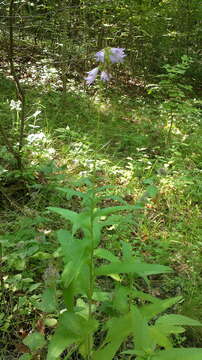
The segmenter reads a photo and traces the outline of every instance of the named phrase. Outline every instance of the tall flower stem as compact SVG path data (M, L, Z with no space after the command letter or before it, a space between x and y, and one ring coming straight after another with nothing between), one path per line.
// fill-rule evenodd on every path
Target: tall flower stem
M89 261L90 279L89 289L88 308L88 320L90 321L92 319L93 313L92 315L92 310L93 296L95 283L94 264L94 250L95 246L94 231L94 210L96 206L96 173L98 156L99 146L99 139L100 129L101 119L101 115L100 110L97 117L96 127L95 138L95 144L93 168L92 181L91 203L90 216L90 226L91 246L90 257ZM91 360L92 340L90 333L88 336L87 345L87 360ZM99 90L100 96L102 93L102 85L100 82Z

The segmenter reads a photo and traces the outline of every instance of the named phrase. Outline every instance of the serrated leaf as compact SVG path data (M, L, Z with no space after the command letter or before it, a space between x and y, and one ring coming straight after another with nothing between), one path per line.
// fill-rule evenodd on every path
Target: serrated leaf
M48 207L47 209L56 213L60 215L66 219L67 220L71 221L73 223L77 222L78 217L79 213L78 215L77 213L67 209L55 207Z
M95 257L102 258L109 261L114 262L118 261L118 259L113 253L106 249L102 248L97 248L94 252Z
M30 334L23 339L23 343L30 348L31 351L33 352L37 350L42 348L46 343L46 342L43 335L42 334L38 332L35 332Z
M122 204L126 205L128 204L126 200L123 200L120 196L114 195L108 195L100 197L100 200L108 199L116 201Z
M56 189L60 191L65 193L67 195L67 199L71 199L73 195L74 196L81 197L81 198L85 198L86 194L79 191L77 191L73 189L69 188L65 188L57 187Z
M158 352L158 353L153 356L152 356L151 360L201 360L202 358L202 349L197 348L193 348L183 349L179 349L163 350Z

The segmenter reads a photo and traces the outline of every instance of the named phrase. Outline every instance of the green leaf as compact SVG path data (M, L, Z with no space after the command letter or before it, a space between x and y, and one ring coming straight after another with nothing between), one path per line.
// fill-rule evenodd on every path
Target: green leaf
M162 333L167 336L167 335L174 334L180 334L184 332L186 330L183 327L174 325L164 324L159 324L161 325L155 324L155 328Z
M156 324L161 325L163 324L168 325L174 325L191 326L202 326L202 324L197 320L192 319L188 317L181 315L169 314L171 315L167 315L161 316L158 320L157 318Z
M129 224L130 223L134 223L134 219L132 222L132 219L129 218L129 215L125 216L118 214L120 215L111 215L106 219L108 220L103 221L103 219L100 223L100 225L103 229L103 227L107 227L111 225L113 225L125 223Z
M125 241L121 241L122 247L122 255L123 261L128 262L132 262L134 260L133 255L132 248L130 243L126 243Z
M79 191L77 191L73 189L69 188L65 188L57 187L56 189L67 194L67 198L68 200L72 198L72 196L76 196L78 197L85 198L86 194Z
M202 349L197 348L193 348L183 349L179 348L181 349L177 349L165 350L160 351L153 356L152 355L151 360L201 360L202 358Z
M108 332L101 349L99 349L93 353L92 358L94 360L112 360L122 343L132 331L131 326L131 314L129 313L119 318L114 318L110 320L107 324Z
M68 253L72 246L72 243L76 241L75 240L70 232L66 230L62 229L61 229L57 231L57 237L60 243L62 250L62 252L64 256Z
M81 240L82 239L77 239L73 238L71 234L68 231L64 230L59 230L57 233L58 238L61 245L62 254L64 259L65 264L64 269L62 275L62 280L64 284L65 287L68 288L72 282L73 280L77 279L81 271L81 269L84 264L88 258L88 242L85 238Z
M111 292L105 292L98 289L99 290L95 290L93 294L93 300L101 302L107 301L111 300L112 295Z
M138 308L135 306L133 306L131 311L132 317L132 324L133 332L135 347L136 349L141 351L143 350L146 352L151 353L154 349L156 344L153 337L151 336L149 327L146 320L142 315Z
M147 301L153 303L159 303L159 299L151 295L135 289L133 289L132 292L133 293L133 297L138 298L142 300Z
M32 359L32 355L30 354L24 354L20 356L19 359L20 360L31 360Z
M94 255L99 258L103 258L103 259L113 262L114 260L114 262L118 261L118 259L113 253L106 249L102 248L98 248L94 251Z
M161 347L164 347L166 349L172 349L172 344L168 337L169 336L166 336L164 332L160 331L162 330L155 326L150 326L149 328L151 339L152 337L155 342L155 343Z
M125 205L121 206L109 207L102 209L98 209L95 215L97 217L98 215L98 217L110 215L116 212L128 210L128 211L132 211L136 210L140 208L142 208L142 206L136 205L128 205L124 206Z
M98 324L97 320L93 319L88 320L78 314L71 312L64 312L61 316L59 320L59 325L50 343L48 351L48 356L47 360L54 360L69 346L74 344L78 344L81 353L86 356L87 343L90 337L92 339L93 334L97 329L99 324Z
M79 257L79 259L84 252L85 252L87 247L89 247L89 242L86 238L81 239L77 239L73 237L71 233L65 230L60 230L58 231L57 232L57 236L61 246L61 249L60 254L63 256L65 264L66 263L70 262L68 261L73 261Z
M113 294L113 308L118 312L122 314L127 313L129 309L128 299L129 289L126 287L124 287L119 284L118 287L117 285Z
M55 287L47 287L43 292L42 296L42 300L40 304L36 307L41 310L47 313L51 313L55 311L56 311L57 307L56 291Z
M50 342L48 347L48 351L47 360L58 360L58 358L63 351L71 345L74 344L78 344L81 342L82 334L83 329L85 329L85 320L83 319L79 316L74 313L65 311L60 317L58 321L58 326Z
M70 284L71 284L73 280L77 278L80 272L81 268L83 264L83 259L81 255L78 259L77 257L74 261L71 261L65 265L64 269L62 273L61 278L63 282L65 287L68 288Z
M68 334L65 328L61 326L59 327L58 327L55 333L50 341L48 348L48 351L47 360L58 360L58 358L63 351L69 346L78 342L80 342L79 341L78 337L73 336L72 334Z
M25 268L26 264L26 263L25 259L17 258L19 259L15 259L15 261L13 265L16 270L21 271Z
M145 355L145 352L144 351L136 350L129 350L122 352L122 354L135 355L140 356L140 359L142 356L142 359Z
M33 332L35 333L30 334L24 338L23 343L30 348L31 351L33 352L37 350L42 348L46 343L46 342L43 335L42 334L38 332Z
M148 195L148 197L153 198L157 195L158 191L157 187L153 185L149 185L151 186L148 186L146 191Z
M75 303L74 305L75 288L74 283L73 281L68 287L69 288L64 288L63 290L63 294L64 304L65 304L67 309L69 309L69 311L73 311Z
M73 224L77 222L78 217L79 213L78 215L77 213L67 209L55 207L48 207L47 209L56 213L60 215L66 219L67 220L71 221L72 223Z
M140 308L140 310L143 315L148 320L150 320L157 315L166 310L181 300L182 298L183 297L180 296L176 297L164 300L160 300L157 302L153 304L151 304L145 305Z
M156 264L149 264L137 262L130 262L132 263L124 262L114 262L108 265L103 265L98 268L97 268L95 272L97 276L125 273L135 273L140 276L145 276L163 273L166 273L172 271L169 267Z
M106 196L102 196L101 195L100 200L103 200L108 199L116 201L122 204L127 205L127 201L123 200L120 196L114 195L104 195Z
M77 278L75 280L75 284L74 284L78 295L79 294L83 294L83 295L88 297L91 296L90 293L90 287L91 289L90 280L90 276L91 278L89 264L84 263L81 268Z
M67 209L54 207L48 207L47 209L51 211L55 212L71 222L73 226L72 231L73 234L75 234L77 230L81 228L85 231L86 230L90 230L91 223L91 219L88 211L84 211L80 213L77 213Z

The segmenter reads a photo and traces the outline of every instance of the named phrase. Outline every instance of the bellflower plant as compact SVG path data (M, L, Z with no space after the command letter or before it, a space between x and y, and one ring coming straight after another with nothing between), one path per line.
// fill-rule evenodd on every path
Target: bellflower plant
M106 48L102 50L101 50L95 54L95 57L96 61L102 63L97 67L95 68L88 72L87 71L88 76L85 79L88 85L91 85L95 80L100 69L101 72L100 77L101 81L109 81L111 77L111 75L109 72L110 65L116 63L121 63L124 61L124 57L126 56L124 53L124 49L122 48Z
M107 55L112 63L122 63L125 56L126 56L124 53L124 48L106 48L96 53L95 57L97 62L98 61L99 61L104 63L106 60Z
M98 73L99 69L98 67L95 68L90 71L86 73L89 75L85 78L85 79L88 85L89 85L94 82Z

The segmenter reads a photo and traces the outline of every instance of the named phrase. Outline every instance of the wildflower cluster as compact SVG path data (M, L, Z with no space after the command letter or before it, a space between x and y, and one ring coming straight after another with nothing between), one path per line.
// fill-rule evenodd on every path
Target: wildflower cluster
M111 75L109 72L110 65L116 63L122 63L126 55L124 53L124 49L122 48L106 48L96 53L95 56L96 61L102 63L97 67L86 73L89 74L85 78L87 84L90 85L94 82L98 74L99 70L101 70L100 79L103 81L108 81L111 79Z

